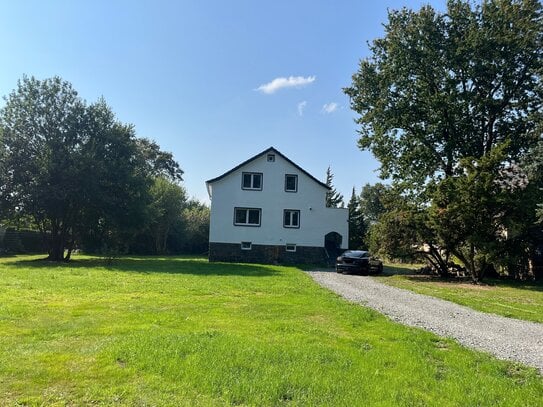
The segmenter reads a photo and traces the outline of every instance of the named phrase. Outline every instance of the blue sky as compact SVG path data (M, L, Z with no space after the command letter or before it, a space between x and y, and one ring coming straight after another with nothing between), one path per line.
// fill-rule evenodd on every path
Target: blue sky
M415 9L426 3L443 10L445 1L386 0L380 1L156 1L67 1L5 1L0 4L0 95L9 94L24 73L41 79L57 75L71 82L85 100L92 102L103 96L121 121L134 124L138 135L155 139L164 150L171 151L185 172L184 183L190 196L208 201L204 181L217 176L257 153L272 145L319 179L324 179L326 168L331 165L335 187L349 199L353 185L359 191L362 184L378 182L378 163L369 152L361 152L356 145L357 136L354 113L341 89L348 85L360 59L369 56L367 42L382 36L388 8L397 9L404 6Z

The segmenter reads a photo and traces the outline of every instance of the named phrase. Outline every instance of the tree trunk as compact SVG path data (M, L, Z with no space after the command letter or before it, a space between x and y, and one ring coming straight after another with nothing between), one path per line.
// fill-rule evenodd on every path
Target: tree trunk
M475 262L475 248L473 243L471 243L470 246L469 260L470 274L472 278L473 283L478 284L480 281L480 270L477 270Z
M452 253L462 262L466 269L467 274L471 277L473 283L477 284L481 281L482 277L481 270L477 270L475 259L475 247L473 244L469 244L469 252L467 253L463 252L462 249L453 250Z
M74 246L73 237L68 244L67 247L67 253L64 259L66 262L70 261L72 252Z
M49 249L48 251L49 255L47 259L48 260L57 262L64 261L64 240L61 235L59 228L58 221L53 219L52 223L51 234L49 241Z
M61 239L57 238L52 238L51 241L51 247L50 245L48 260L53 261L59 262L64 261L64 248Z
M166 254L167 252L167 241L169 233L169 227L166 227L163 235L162 248L162 254Z

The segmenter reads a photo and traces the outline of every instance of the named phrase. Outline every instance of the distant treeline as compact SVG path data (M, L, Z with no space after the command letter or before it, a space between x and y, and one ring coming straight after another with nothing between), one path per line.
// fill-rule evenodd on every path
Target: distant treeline
M166 242L166 246L158 250L156 244L154 235L148 230L135 235L120 245L113 248L106 245L103 240L99 239L92 240L88 239L73 248L86 254L108 255L114 252L118 254L136 254L143 255L166 254L191 254L202 255L207 253L208 249L209 217L209 210L204 204L198 207L186 209L181 213L169 232ZM0 228L0 255L19 254L35 254L48 253L48 235L36 230L22 228L20 229L12 227Z

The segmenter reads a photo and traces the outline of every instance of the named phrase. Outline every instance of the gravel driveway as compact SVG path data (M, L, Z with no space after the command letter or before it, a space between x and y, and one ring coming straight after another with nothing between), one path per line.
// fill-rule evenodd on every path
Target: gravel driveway
M543 324L518 320L484 313L447 301L415 293L383 284L368 276L344 275L329 271L311 271L307 273L321 285L352 301L372 308L388 316L393 320L406 325L422 328L441 336L454 338L463 345L490 353L498 358L516 361L538 368L543 374Z

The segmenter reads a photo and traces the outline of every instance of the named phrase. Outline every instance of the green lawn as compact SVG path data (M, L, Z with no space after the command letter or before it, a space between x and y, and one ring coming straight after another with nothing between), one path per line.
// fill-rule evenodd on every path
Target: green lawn
M462 282L454 280L444 280L439 278L414 274L410 265L385 265L384 274L377 277L379 281L393 286L408 289L420 293L448 300L481 311L519 319L543 323L543 282L523 282L487 279L480 285L474 285L468 281Z
M225 405L424 406L540 406L543 398L543 380L534 369L496 360L487 355L462 348L453 342L423 331L395 324L373 311L347 302L317 285L299 269L274 266L230 264L210 264L202 259L180 258L124 258L109 265L98 259L78 256L72 264L54 266L30 257L0 258L0 405Z

